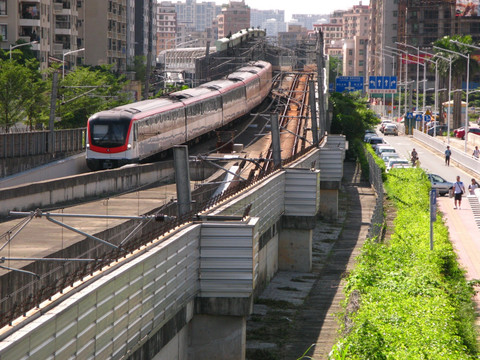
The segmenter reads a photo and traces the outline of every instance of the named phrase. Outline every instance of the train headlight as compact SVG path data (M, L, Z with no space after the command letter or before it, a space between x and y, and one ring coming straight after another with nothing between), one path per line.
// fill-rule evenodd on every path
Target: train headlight
M86 147L88 150L90 147L90 146L87 142Z
M131 143L130 145L129 143L127 146L127 149L131 149L132 147Z

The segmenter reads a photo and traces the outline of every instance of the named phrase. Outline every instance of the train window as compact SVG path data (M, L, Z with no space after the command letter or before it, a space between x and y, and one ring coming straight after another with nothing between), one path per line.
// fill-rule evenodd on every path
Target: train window
M110 147L116 147L121 146L125 144L128 131L130 123L129 119L122 120L116 119L103 119L99 118L90 121L91 142L93 146Z

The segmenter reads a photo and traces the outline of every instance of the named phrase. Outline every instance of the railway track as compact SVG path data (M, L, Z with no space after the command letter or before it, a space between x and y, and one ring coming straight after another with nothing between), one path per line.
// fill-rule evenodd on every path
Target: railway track
M279 112L280 140L283 160L294 156L306 147L307 122L309 109L308 102L308 86L309 82L314 76L312 72L293 72L284 74L282 87L287 89L274 91L273 94L277 99L279 106L276 112ZM273 161L273 151L271 143L266 155L264 164L261 171L263 172L268 171L274 166Z

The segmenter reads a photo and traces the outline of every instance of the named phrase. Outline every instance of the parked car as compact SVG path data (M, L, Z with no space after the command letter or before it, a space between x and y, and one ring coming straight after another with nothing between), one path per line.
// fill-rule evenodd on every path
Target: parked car
M400 158L400 156L399 154L395 152L396 153L383 153L381 156L381 157L384 162L386 166L390 160L396 158L394 159Z
M372 136L376 136L376 131L372 129L367 129L365 132L364 138L364 142L367 142L367 139Z
M398 136L398 129L396 125L392 123L389 123L385 125L383 132L385 136L388 135L393 135Z
M448 126L446 125L437 125L437 126L429 128L427 131L427 134L431 136L434 136L434 134L438 136L438 135L442 135L448 131Z
M439 195L442 196L448 194L450 188L452 188L454 184L453 183L446 180L440 176L435 174L429 174L431 173L427 174L428 178L431 183L432 189L436 189Z
M396 168L410 168L411 166L410 162L408 160L400 158L396 158L394 159L390 159L386 167L386 171L389 172L391 169Z
M384 130L384 129L387 124L391 124L392 122L391 120L387 119L384 120L383 119L380 125L380 130L383 134Z
M465 135L465 129L464 127L460 127L460 128L454 130L453 132L455 137L459 138L464 139ZM469 128L469 134L471 134L480 135L480 128Z
M385 153L394 153L396 152L395 148L387 144L378 144L375 150L376 154L380 157Z
M367 142L372 145L373 149L375 149L377 144L382 144L384 143L384 139L381 137L375 136L373 136L369 138Z

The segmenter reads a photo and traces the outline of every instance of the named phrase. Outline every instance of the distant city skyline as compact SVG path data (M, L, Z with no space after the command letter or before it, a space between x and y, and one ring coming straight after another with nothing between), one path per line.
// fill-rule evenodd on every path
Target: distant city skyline
M285 10L285 21L290 21L292 14L329 14L336 10L346 10L360 3L360 0L351 0L321 1L313 2L306 0L293 1L291 0L263 0L261 1L245 0L245 3L252 8L262 10L275 10L273 9ZM215 0L216 3L220 5L228 3L228 0ZM370 1L368 0L363 0L361 5L369 5ZM204 0L196 0L200 2Z

